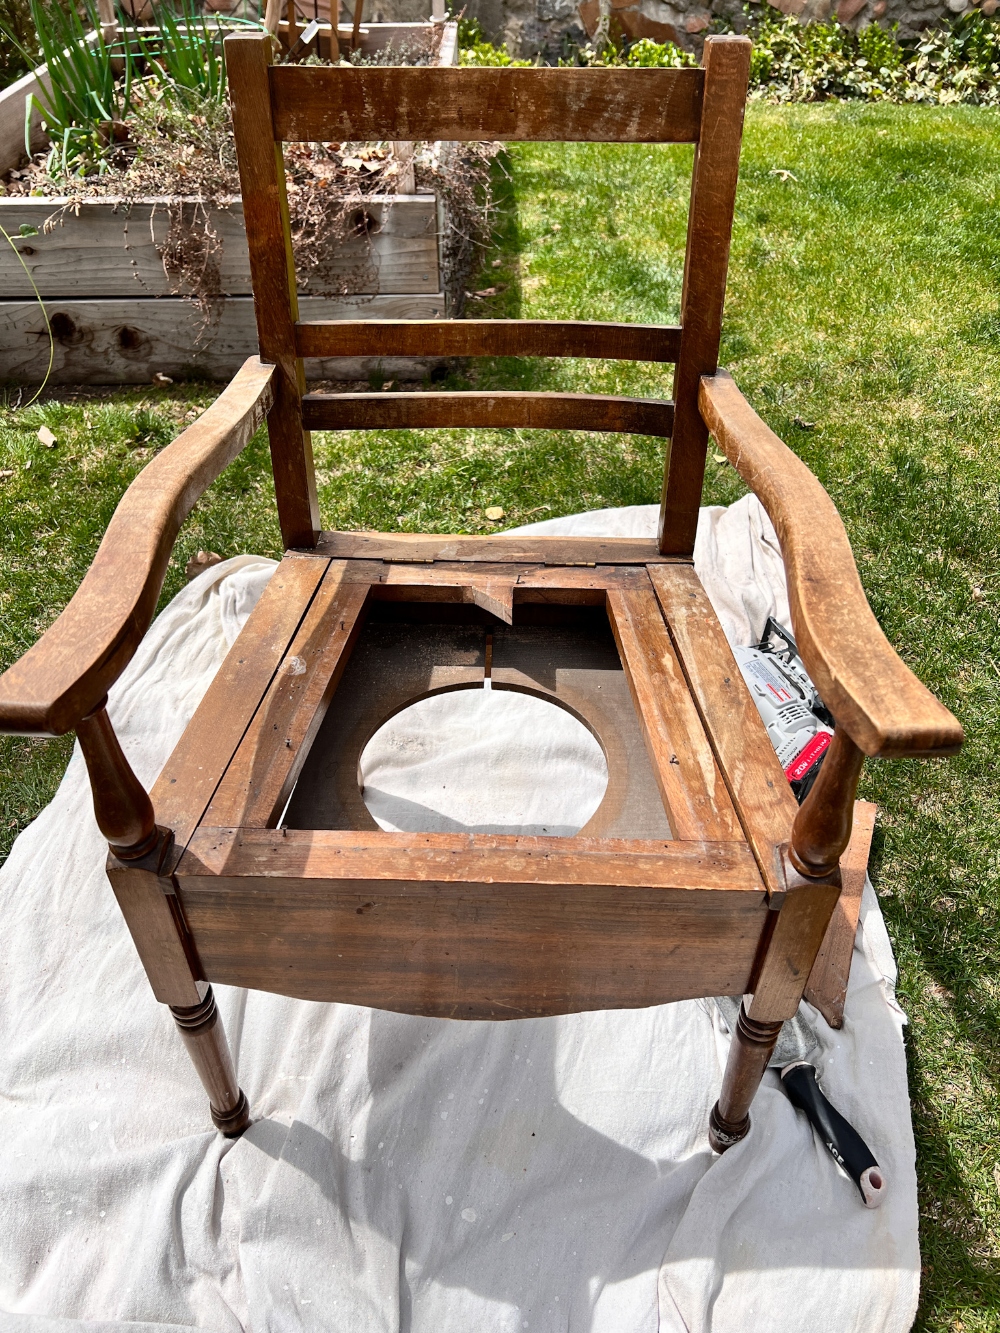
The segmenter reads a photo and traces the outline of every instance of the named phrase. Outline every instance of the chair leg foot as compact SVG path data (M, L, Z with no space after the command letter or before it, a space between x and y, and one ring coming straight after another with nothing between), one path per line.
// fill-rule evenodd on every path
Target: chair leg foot
M169 1006L187 1050L209 1097L211 1118L218 1129L227 1137L236 1138L249 1127L251 1120L247 1098L236 1082L235 1072L225 1033L210 986L200 1004L188 1007Z
M750 1107L781 1030L782 1022L762 1022L751 1019L746 1012L745 1005L741 1004L736 1030L733 1034L720 1097L710 1114L709 1139L712 1150L722 1153L745 1137L750 1127Z
M224 1113L217 1112L210 1102L210 1112L212 1120L218 1130L227 1138L238 1138L247 1130L252 1122L249 1110L249 1103L243 1090L238 1088L239 1100L236 1106L231 1111Z
M750 1126L750 1116L746 1115L735 1125L723 1120L717 1100L710 1113L708 1134L710 1147L720 1155L747 1136Z

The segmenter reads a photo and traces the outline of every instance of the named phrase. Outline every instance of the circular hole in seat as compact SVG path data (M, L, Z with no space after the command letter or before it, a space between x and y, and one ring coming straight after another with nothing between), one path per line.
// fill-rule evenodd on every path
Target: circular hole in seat
M591 731L568 709L527 692L478 688L454 690L424 698L400 710L380 727L365 746L359 764L359 780L365 805L382 830L410 832L464 832L569 836L578 832L597 810L608 784L608 767L602 747Z

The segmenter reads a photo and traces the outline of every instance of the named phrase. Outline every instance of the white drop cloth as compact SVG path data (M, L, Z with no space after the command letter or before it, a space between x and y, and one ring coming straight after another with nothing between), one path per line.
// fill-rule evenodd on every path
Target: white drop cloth
M843 1031L833 1033L815 1013L825 1090L871 1145L890 1181L885 1205L870 1213L768 1073L755 1102L751 1136L721 1159L709 1153L705 1131L729 1044L704 1002L499 1024L446 1022L217 988L219 1004L256 1122L236 1143L212 1131L205 1098L166 1012L154 1001L103 872L104 846L94 823L84 768L76 751L54 801L20 837L0 875L3 942L0 965L0 1328L55 1333L86 1330L343 1331L646 1333L908 1329L915 1309L919 1267L914 1158L893 957L874 895L867 887ZM111 698L111 715L140 779L151 784L269 576L272 562L245 556L205 571L163 611ZM769 613L788 620L776 543L759 505L751 500L703 513L695 562L730 636L747 643ZM534 531L649 535L656 510L645 506L535 524Z

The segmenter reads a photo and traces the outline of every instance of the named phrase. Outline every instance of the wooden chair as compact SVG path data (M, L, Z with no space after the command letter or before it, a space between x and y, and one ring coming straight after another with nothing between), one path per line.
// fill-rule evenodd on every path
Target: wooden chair
M496 69L272 67L268 36L234 35L226 46L261 349L203 416L148 465L126 492L81 587L51 628L0 680L0 728L50 736L76 729L91 777L97 820L110 845L108 875L157 998L171 1009L209 1096L214 1124L233 1136L250 1124L209 982L455 1019L512 1019L725 994L745 996L709 1138L720 1152L747 1134L751 1102L783 1021L795 1013L838 897L862 758L953 754L963 742L960 726L896 657L867 606L842 523L823 488L752 410L717 361L751 43L740 37L709 37L702 69ZM283 140L499 140L692 142L696 145L680 327L502 320L305 322L298 319L281 151ZM457 426L632 431L668 440L659 540L521 536L460 537L320 531L309 430ZM385 833L374 824L357 790L357 755L382 718L427 691L480 685L491 668L495 688L523 688L577 712L599 736L609 762L609 791L593 819L574 837ZM285 556L149 796L132 773L105 711L106 696L150 625L176 532L200 495L267 419ZM804 805L798 809L691 561L709 432L770 513L782 544L795 634L805 663L838 724L826 762ZM675 362L674 401L536 392L306 394L302 358L342 356L579 356Z

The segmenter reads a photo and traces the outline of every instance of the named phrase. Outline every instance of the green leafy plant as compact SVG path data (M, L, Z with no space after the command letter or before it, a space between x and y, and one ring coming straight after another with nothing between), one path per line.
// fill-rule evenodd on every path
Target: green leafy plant
M138 44L149 73L154 76L166 94L181 97L191 94L200 102L223 102L226 90L226 76L222 42L229 32L237 28L261 30L258 22L236 18L210 19L199 12L193 0L182 0L180 10L163 6L155 11L156 34L140 34Z
M898 41L895 27L887 30L873 24L857 32L835 21L802 25L792 16L780 16L764 5L747 29L754 42L751 58L750 85L755 94L772 101L789 102L855 98L907 102L1000 104L1000 25L975 11L941 27L927 30L916 46L905 46Z
M38 0L29 0L40 55L50 71L49 85L27 98L25 134L26 148L30 154L30 116L37 107L53 145L50 157L51 167L58 167L65 175L78 169L99 168L105 163L109 147L124 137L124 122L131 105L137 55L126 36L113 46L105 40L94 0L81 0L79 8L66 2L46 7Z

